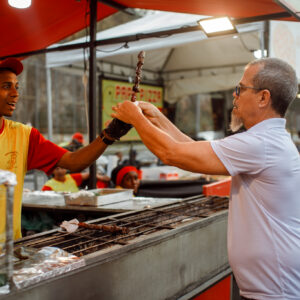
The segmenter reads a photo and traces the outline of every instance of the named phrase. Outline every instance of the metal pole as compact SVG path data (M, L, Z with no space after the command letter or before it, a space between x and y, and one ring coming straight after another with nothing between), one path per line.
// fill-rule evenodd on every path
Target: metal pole
M195 127L195 137L198 138L198 134L200 133L200 124L201 108L201 96L198 94L196 97L196 119L195 124L196 122Z
M264 58L265 56L265 35L264 37L265 31L264 33L265 29L265 24L263 21L263 27L261 31L260 32L260 43L261 53L261 57Z
M10 185L6 185L6 233L5 254L5 262L7 269L7 280L10 290L13 286L13 248L14 244L13 239L13 205L14 187Z
M103 101L102 94L103 96L102 83L103 77L101 76L99 76L98 79L99 94L98 117L98 124L99 124L98 128L99 132L101 132L103 128L102 129L103 117Z
M35 66L35 78L36 76L35 85L35 109L34 126L35 128L40 129L39 118L39 104L41 100L41 91L40 86L41 80L40 82L41 77L39 65L37 63Z
M96 105L96 49L94 45L96 38L97 11L97 0L90 0L90 36L89 59L89 142L91 143L96 137ZM88 188L93 190L96 186L96 165L94 162L89 169L90 174Z
M52 141L53 139L53 133L52 108L52 99L51 80L51 69L47 67L46 68L46 75L47 93L47 109L48 127L48 139Z

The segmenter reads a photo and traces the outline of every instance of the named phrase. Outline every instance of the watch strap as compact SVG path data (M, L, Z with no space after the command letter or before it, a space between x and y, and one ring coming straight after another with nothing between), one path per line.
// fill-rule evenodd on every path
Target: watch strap
M114 140L112 140L108 138L107 137L105 133L105 130L104 130L100 133L100 137L103 142L107 145L110 145L114 143Z

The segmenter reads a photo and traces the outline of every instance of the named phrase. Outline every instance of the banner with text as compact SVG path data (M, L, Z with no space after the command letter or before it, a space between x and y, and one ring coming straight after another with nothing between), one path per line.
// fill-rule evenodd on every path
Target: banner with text
M106 79L102 79L102 101L103 105L102 110L102 128L105 128L105 123L111 119L112 107L113 106L120 102L131 99L132 91L133 84L131 83L120 81ZM159 86L140 84L139 87L140 92L136 94L137 101L141 101L150 102L161 110L162 110L163 106L163 87ZM129 131L129 133L120 140L124 141L129 141L140 140L140 139L135 129L134 128Z

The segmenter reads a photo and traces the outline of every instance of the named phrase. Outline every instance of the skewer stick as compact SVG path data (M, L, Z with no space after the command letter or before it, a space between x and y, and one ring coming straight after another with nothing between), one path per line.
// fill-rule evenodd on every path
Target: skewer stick
M131 101L134 102L136 101L136 93L140 93L139 86L142 76L142 68L144 64L145 55L145 51L140 51L138 55L138 60L136 70L135 80L132 89L133 92L131 97Z

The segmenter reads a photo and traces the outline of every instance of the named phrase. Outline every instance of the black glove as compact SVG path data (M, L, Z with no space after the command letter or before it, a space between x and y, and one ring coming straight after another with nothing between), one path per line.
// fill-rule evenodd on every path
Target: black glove
M118 140L123 136L127 134L129 130L133 127L132 125L124 122L120 120L115 118L110 123L107 128L104 129L105 135L114 140Z

